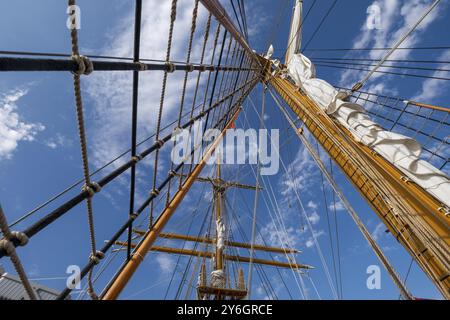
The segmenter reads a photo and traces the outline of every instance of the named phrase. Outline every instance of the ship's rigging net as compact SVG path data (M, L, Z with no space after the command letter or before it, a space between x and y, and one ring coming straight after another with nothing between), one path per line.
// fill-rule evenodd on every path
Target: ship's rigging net
M182 128L192 131L195 121L203 120L204 129L216 128L224 132L239 113L241 105L258 82L262 80L263 62L247 45L248 31L243 1L231 2L241 31L237 30L218 1L197 0L193 1L184 61L174 61L172 54L174 40L173 31L176 26L178 1L170 1L167 42L165 57L159 60L142 58L146 52L140 52L142 13L142 1L136 0L133 41L133 57L82 55L76 29L71 30L72 52L65 54L3 51L0 60L0 71L64 71L73 73L78 125L83 166L83 178L12 223L12 227L25 222L29 224L19 232L8 233L0 252L0 258L11 254L11 246L17 247L25 245L24 237L31 239L64 216L84 201L87 205L90 238L90 252L80 278L88 277L89 295L97 299L93 284L104 270L103 266L94 276L93 270L114 245L123 240L117 252L125 248L128 253L124 268L141 244L132 244L134 229L143 229L141 236L145 239L153 226L162 220L158 213L166 210L198 167L192 164L170 165L168 174L158 170L168 158L171 140ZM83 78L91 73L127 71L133 74L131 108L130 148L93 172L89 170L89 140L84 130ZM367 112L382 128L416 139L420 144L423 152L414 154L448 175L448 136L449 128L448 109L436 107L358 90L349 97L353 103L363 104ZM95 196L119 177L128 176L128 172L130 179L129 212L124 212L123 221L117 230L112 230L110 238L101 246L96 243ZM401 227L401 232L395 235L400 240L413 238L418 243L424 242L439 261L445 261L448 270L449 254L445 239L435 234L421 218L403 213L413 212L413 208L401 199L396 199L393 207L389 209L385 223ZM157 73L161 78L161 93L155 99L157 106L153 110L156 123L153 133L139 142L137 136L140 77L143 73ZM153 165L147 197L141 202L135 199L137 167L150 158ZM208 256L195 252L188 264L176 296L180 299L183 285L189 283L185 297L191 297L194 276L187 282L186 275L196 256L195 275ZM170 97L179 101L175 112L164 116L168 104L167 89L174 77L182 77L178 98ZM260 266L255 269L269 297L278 297ZM410 246L408 250L416 258L423 269L432 273L424 259L428 259L418 247ZM381 195L380 203L397 193L394 187L380 183L380 191L374 199ZM208 208L197 236L211 236L212 219L208 220ZM220 246L235 239L230 227L220 232ZM368 166L363 186L381 178ZM296 274L292 268L297 287L303 295L303 277ZM277 74L268 80L279 92L281 81ZM445 204L449 194L445 191L434 195ZM325 263L323 263L334 295L338 297ZM201 246L206 252L211 244L196 242L194 250ZM277 220L282 215L278 206L271 204ZM67 287L59 297L65 299L73 290ZM290 265L296 264L294 256L286 254ZM363 164L362 156L348 153ZM238 224L237 229L245 242L245 234ZM224 206L233 215L232 206L226 202ZM433 194L433 190L443 182L432 185L429 191ZM32 222L29 218L37 213L40 217ZM74 191L76 187L84 187L79 194ZM442 215L448 214L448 209L443 206ZM219 274L220 282L229 281ZM67 2L71 7L77 3L73 0ZM116 167L105 173L112 165L118 163ZM51 204L58 206L46 212ZM302 87L305 81L301 80L296 83ZM111 287L114 277L103 293ZM198 19L201 14L206 15L206 19ZM448 277L434 280L448 281ZM326 17L337 2L335 0ZM239 254L235 254L239 265Z
M130 241L133 222L145 211L150 210L150 227L159 220L154 203L157 199L166 199L166 204L186 181L196 166L192 164L184 164L188 159L178 165L172 165L168 173L159 173L157 165L171 154L166 151L171 143L171 138L182 129L192 130L195 122L201 119L204 131L210 128L223 130L238 112L242 102L259 80L258 62L248 45L215 5L215 1L193 1L189 39L185 50L186 54L185 61L173 61L171 55L174 28L177 21L177 9L178 1L172 0L170 4L169 29L165 59L158 60L142 58L146 52L140 52L142 9L143 2L138 0L135 7L134 50L134 57L87 56L79 48L79 42L84 41L78 35L75 24L71 30L72 54L20 52L6 52L6 56L0 57L0 71L64 71L73 73L81 148L84 166L84 178L30 212L12 224L23 223L38 212L41 218L24 228L21 233L31 240L35 235L46 231L47 227L67 214L75 207L84 201L87 203L92 249L88 262L81 270L81 279L88 275L91 283L92 271L117 240L126 236L127 230ZM128 71L133 73L131 111L131 147L93 173L89 171L88 157L89 148L84 127L82 94L83 88L83 77L92 73L108 71ZM118 230L111 232L112 237L97 249L95 240L96 228L92 203L97 193L129 170L131 174L130 199L130 209ZM153 110L156 120L156 132L142 141L137 141L137 126L139 90L139 75L146 72L157 72L163 74L161 90L158 107ZM151 157L155 163L148 197L141 203L135 203L135 195L136 167L145 159ZM163 117L166 97L166 88L172 77L181 74L185 77L179 92L178 110L171 115ZM55 209L47 213L43 212L50 204L73 191L75 187L84 184L83 190L62 203ZM116 168L95 181L90 178L119 160L122 162ZM25 244L19 237L11 237L7 243L16 247ZM197 22L200 12L208 17L202 25ZM66 298L73 288L67 288L61 293L60 298ZM192 50L200 48L200 55L194 55L199 60L193 61ZM76 3L74 0L68 1L70 15ZM8 252L4 247L0 249L0 257L7 256ZM128 241L128 258L131 254L131 242ZM92 297L97 298L91 284L90 293Z

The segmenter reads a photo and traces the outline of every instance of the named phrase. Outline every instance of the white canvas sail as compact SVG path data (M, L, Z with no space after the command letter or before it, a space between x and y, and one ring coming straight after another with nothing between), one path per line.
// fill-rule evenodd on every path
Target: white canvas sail
M428 162L420 159L422 149L420 144L412 138L393 132L387 131L371 120L361 105L343 101L337 97L339 92L331 85L323 80L315 78L315 69L313 63L305 56L301 54L295 54L291 59L287 67L289 76L312 100L328 114L334 118L342 125L349 130L356 140L370 147L399 169L410 179L419 185L448 207L450 207L450 181L447 175Z

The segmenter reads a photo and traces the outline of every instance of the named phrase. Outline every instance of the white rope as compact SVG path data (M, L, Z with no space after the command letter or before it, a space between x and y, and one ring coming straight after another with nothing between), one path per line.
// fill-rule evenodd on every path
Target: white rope
M261 166L260 157L260 151L258 146L257 164L256 173L256 185L254 201L253 216L252 226L251 243L250 258L248 276L248 284L247 286L248 290L247 299L251 299L252 279L253 266L254 248L256 232L256 217L258 205L259 186L260 170ZM265 112L265 106L266 92L267 88L265 84L263 84L262 107L262 114L266 113ZM264 128L264 116L260 120L260 129Z
M376 65L365 77L352 88L352 91L358 91L373 74L374 73L375 73L377 69L383 65L386 61L394 52L406 39L418 26L428 15L435 7L439 4L440 0L435 0L433 4L429 7L419 19L402 37L389 51Z
M264 190L267 194L272 207L272 209L270 209L263 192L263 199L268 210L273 225L275 229L275 232L279 239L282 248L287 258L292 272L301 296L305 300L305 295L297 277L299 272L295 269L294 269L289 256L286 249L290 245L284 242L288 239L288 234L284 225L280 209L277 200L270 182L268 183L270 187L269 189L263 177L260 178L264 187ZM284 238L282 233L278 227L276 222L272 214L272 211L276 216L278 223L284 231L285 236ZM244 118L250 127L248 120L244 110ZM251 168L254 177L256 174L252 166ZM271 195L268 190L271 190L274 201L272 199ZM294 257L294 262L296 263L295 255Z
M313 241L324 269L325 274L327 278L330 288L335 299L337 299L337 293L335 288L327 265L319 243L317 237L317 235L311 223L306 210L300 197L297 190L298 186L295 180L288 171L281 156L279 155L278 150L273 150L278 153L278 156L283 169L287 176L290 181L294 186L293 190L296 198L302 210L301 211L305 217L307 224L312 236ZM249 95L249 100L251 103L253 108L260 119L261 117Z

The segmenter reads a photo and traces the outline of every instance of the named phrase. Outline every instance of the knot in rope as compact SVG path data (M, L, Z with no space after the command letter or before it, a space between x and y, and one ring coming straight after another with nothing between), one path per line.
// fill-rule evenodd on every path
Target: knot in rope
M148 69L148 65L144 63L140 62L137 62L137 63L139 66L139 70L142 71L147 71Z
M85 191L89 193L89 197L93 197L95 193L97 193L101 191L101 186L96 182L90 182L87 186L86 184L82 187L82 191L85 192Z
M14 244L10 240L6 239L1 239L0 242L0 249L6 252L6 256L9 256L14 252L15 248Z
M11 234L12 235L11 239L17 239L19 241L19 245L21 246L25 246L28 243L29 239L27 235L25 233L17 231L12 231Z
M156 188L155 188L151 191L151 195L155 197L159 195L160 193L160 191Z
M158 149L162 148L162 146L166 143L162 140L158 140L154 143L156 143L158 147Z
M165 64L167 68L166 67L166 72L168 73L172 73L176 70L176 66L171 62L166 62Z
M140 155L136 155L132 157L131 160L135 163L137 163L142 160L142 156Z
M195 69L193 64L188 64L186 65L187 67L187 71L189 72L193 72Z
M206 65L201 65L198 67L200 67L199 71L201 72L205 72L207 69Z
M81 55L76 54L71 57L77 64L79 68L75 71L72 71L73 74L80 75L88 75L93 72L94 69L93 64L88 57Z
M130 218L134 221L138 216L138 214L136 213L132 213L131 215L130 213Z
M176 171L172 170L169 171L169 176L173 177L176 176L177 172L176 174Z
M99 264L101 260L105 257L105 254L101 251L96 251L95 254L91 253L91 256L90 254L89 258L95 265Z
M172 137L175 137L182 133L183 130L178 126L176 127L175 127L172 133Z

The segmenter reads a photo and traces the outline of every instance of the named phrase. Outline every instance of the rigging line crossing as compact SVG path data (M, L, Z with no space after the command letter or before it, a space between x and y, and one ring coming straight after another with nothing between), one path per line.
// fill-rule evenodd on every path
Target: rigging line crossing
M383 65L379 67L382 68L389 68L396 69L415 70L424 71L445 72L450 72L450 69L434 68L423 67L413 66L405 66L387 65ZM372 67L376 66L375 64L371 64L352 62L342 62L326 60L322 60L316 61L313 57L313 61L316 63L321 63L330 64L341 65L362 66Z
M172 48L174 26L177 14L177 0L172 0L171 4L170 19L169 29L169 33L166 52L166 62L167 64L170 60ZM159 109L157 119L156 131L156 135L155 140L159 142L160 129L161 125L163 111L165 99L166 89L168 77L168 71L164 71L161 90L160 99ZM156 188L159 158L159 148L155 152L154 164L153 177L153 188L151 192L156 196L160 193ZM150 205L150 210L149 229L151 229L153 225L153 216L154 206L153 201Z
M111 285L103 296L104 300L115 299L125 286L142 260L136 258L125 264L123 270L112 279ZM155 229L150 230L149 232L137 246L135 252L139 257L143 257L147 254L147 250L153 243L158 233L173 213L175 206L170 206L165 209L163 215L158 216ZM193 173L183 186L183 190L176 194L172 201L177 205L181 202L193 182L193 178L197 176L205 164L206 160L203 159L208 159L212 151L220 141L216 139L203 157L202 162L198 165ZM220 122L216 124L215 128L222 126L222 121L227 121L226 127L222 131L223 136L224 131L236 117L239 113L241 100L245 98L252 89L253 84L243 95L231 109L232 110L223 117ZM151 203L155 195L151 195L143 204L136 213L138 215ZM169 175L160 187L162 189L174 175ZM232 118L228 119L229 113L232 113ZM183 164L178 166L176 171L177 173L179 169Z
M172 275L164 296L164 300L166 300L173 280L174 278L175 272L178 268L181 259L181 255L179 255L174 269L174 273L172 273ZM197 212L199 211L200 202L204 196L206 190L206 186L207 185L203 184L201 193L194 211ZM194 219L194 217L193 217L188 227L187 232L186 234L190 234ZM188 240L184 240L183 242L182 249L184 249L186 245L187 241ZM207 212L209 211L209 207L208 206Z
M289 236L284 221L282 217L281 210L270 181L266 182L263 176L261 176L261 180L263 184L265 193L268 195L272 209L271 211L264 197L263 198L269 213L272 223L275 228L276 233L283 249L292 246L288 242ZM301 275L298 270L294 270L291 265L291 270L293 274L294 280L295 280L301 296L302 296L304 300L308 298L305 290L302 284L300 279ZM291 258L285 250L286 257L290 264L292 263ZM250 124L246 116L246 113L244 113L244 118L250 128ZM256 174L252 166L251 171L256 179ZM294 263L297 263L295 255L292 256ZM254 107L252 100L249 100L253 105ZM275 220L273 214L275 214ZM299 279L296 279L298 275ZM270 188L267 187L268 184ZM277 225L278 222L279 228Z
M268 48L273 41L275 37L276 33L277 34L283 18L285 17L287 12L286 11L290 2L290 0L283 0L282 2L281 0L278 10L279 13L277 18L274 22L275 27L271 29L273 30L272 31L269 35L266 42L266 46L264 47ZM285 4L282 7L281 4Z
M276 197L270 181L268 182L265 181L264 177L261 177L261 180L264 186L265 193L267 193L272 210L270 208L264 196L263 199L268 210L272 223L275 228L276 233L283 249L291 245L287 243L287 239L289 239L286 227L285 227L280 208L278 201ZM300 293L303 299L307 299L306 292L297 278L297 275L300 279L300 274L295 269L291 268L292 273ZM244 118L249 127L250 125L247 118L244 112ZM290 256L287 255L287 252L285 252L286 257L291 264ZM253 175L256 175L253 169L251 167ZM276 219L274 219L272 212L275 214ZM294 255L294 261L296 264L296 259ZM277 221L278 223L280 227L277 226ZM270 188L267 187L268 184Z
M307 19L310 13L314 7L317 1L318 0L314 0L314 1L309 8L304 18L302 18L302 20L298 29L294 36L288 44L285 50L284 51L283 57L285 57L288 49L292 44L292 43L297 36L300 31L301 31L303 26ZM288 64L288 62L285 63Z
M93 262L93 266L99 263L100 260L104 257L103 253L97 251L96 244L93 209L92 204L92 198L95 193L99 191L100 187L98 184L92 184L90 179L88 155L87 144L87 140L85 130L83 103L81 91L81 80L80 78L82 74L87 75L91 73L93 68L79 53L78 32L76 27L72 27L70 32L72 55L72 59L78 63L78 70L73 73L73 82L78 131L84 177L85 183L82 190L89 192L86 201L87 214L91 249L91 253L89 260ZM91 268L88 277L88 285L89 283L88 293L94 300L98 299L92 284L92 272L93 268ZM71 9L75 6L76 2L75 0L68 0L68 5Z
M12 239L20 237L22 246L26 245L29 239L22 233L11 231L8 226L6 216L0 203L0 229L4 236L0 241L0 247L7 251L7 255L8 255L16 271L19 276L21 282L30 300L36 300L37 298L36 294L33 289L24 269L15 247L12 243Z
M256 264L255 269L257 273L260 280L261 284L264 288L267 296L271 295L274 299L278 299L278 295L277 295L267 274L263 266ZM230 211L235 222L236 222L237 230L244 242L248 243L249 239L245 236L245 232L243 231L243 227L239 220L238 216L236 216L236 212L231 206L228 199L225 198L225 203L230 209ZM250 248L245 249L250 253ZM280 268L274 267L278 270ZM231 226L230 229L231 231ZM256 254L255 257L256 259Z
M131 221L132 221L142 213L153 201L157 196L153 194L151 194L140 207L135 213L135 215L127 220L126 222L103 247L100 251L104 253L108 251L111 247L118 239L128 227ZM90 271L94 264L91 260L82 270L80 276L81 279ZM167 177L159 187L161 191L174 176L169 174ZM63 299L69 294L71 290L70 288L66 288L59 296L58 299ZM177 166L174 172L178 172L178 171L183 164ZM215 126L216 127L220 126L220 122ZM225 121L224 117L221 121Z
M388 74L393 75L412 77L430 79L442 80L446 81L450 80L450 78L446 77L429 76L416 74L404 73L392 72L388 71L384 71L369 69L352 67L346 66L347 67L341 66L330 65L319 63L314 64L317 66L329 67L330 68L346 69L362 71L374 71L372 73ZM359 90L357 90L352 91L355 92Z
M324 48L308 49L304 51L373 51L371 50L380 51L384 51L393 49L393 47L379 48L381 47L376 47L372 48ZM427 46L425 47L399 47L395 49L397 50L445 50L450 49L450 46Z
M259 187L260 171L261 165L260 160L260 156L258 156L257 166L256 171L256 188L254 198L253 218L251 238L250 262L249 265L247 291L248 289L247 295L247 299L250 299L251 297L252 281L251 283L252 277L253 257L254 253L254 246L256 234L256 222L258 203ZM263 84L262 105L262 112L263 116L265 114L266 102L265 104L266 94L266 86L267 85ZM264 117L262 117L260 121L260 129L264 128Z
M289 244L284 242L289 238L285 227L283 221L279 205L272 188L270 182L266 184L264 177L261 176L261 181L264 187L264 191L268 194L270 204L271 203L272 207L271 211L264 196L263 195L263 199L268 210L272 223L274 227L282 248L284 249L290 246ZM299 290L301 297L305 298L306 296L303 289L298 281L296 276L300 276L296 269L295 271L291 266L291 270L295 281ZM244 109L244 119L250 128L250 125L246 115L246 111ZM285 255L291 265L291 260L289 256L285 250ZM253 168L250 165L251 171L256 179L256 174ZM274 213L277 219L274 219L273 215ZM294 263L297 263L294 255ZM269 183L270 189L266 188ZM280 228L277 225L277 221L279 222ZM283 238L282 232L286 235ZM273 193L271 194L269 193L269 189ZM249 212L252 212L249 207Z
M398 286L402 295L407 299L412 300L413 298L404 284L400 279L398 275L385 256L383 252L351 206L342 192L330 174L321 160L307 140L300 134L298 134L299 137L312 156L321 171L322 171L337 195L338 195L348 212L367 240L377 256L385 267L394 283ZM295 126L287 112L283 107L271 90L268 90L279 108L283 113L290 124L295 131Z
M89 193L87 191L83 191L58 207L23 231L26 235L30 238L38 233L65 214L88 197ZM253 78L231 93L225 98L218 101L212 106L206 109L195 117L191 119L181 127L182 129L186 128L198 120L204 117L215 108L219 106L241 91L245 89L250 85L254 85L258 79ZM108 184L127 170L137 161L132 159L122 165L117 169L112 172L96 182L102 188ZM162 145L155 142L152 146L146 149L139 155L141 159L145 158L157 149L162 147ZM170 140L173 134L169 134L160 140L165 143ZM0 258L4 256L5 251L0 249ZM14 245L17 246L20 242L13 240ZM242 94L248 93L248 90ZM220 122L225 121L222 118Z
M245 36L248 43L249 41L248 26L247 21L247 17L245 7L245 2L242 0L237 0L240 5L242 13L241 13L243 17L243 22L244 26Z
M187 51L186 64L189 65L191 58L192 46L197 22L198 8L199 0L195 0L192 16L191 27ZM188 79L189 75L189 71L187 70L184 76L182 90L179 112L176 130L180 129L185 99ZM167 191L166 204L169 202L170 198L171 182L169 182ZM173 170L174 166L173 160L171 163L170 170ZM179 185L180 189L182 184L182 179L180 176ZM175 139L173 142L173 148L177 144Z
M241 190L237 188L232 189L233 197L233 205L229 202L227 198L225 198L226 203L227 203L234 218L237 222L239 228L240 222L239 220L240 214L237 218L233 210L236 204L236 195L237 191L241 191ZM236 172L233 180L236 181L241 180L242 182L246 175L242 175L240 174L241 170L241 166L240 165L238 169ZM276 268L278 275L279 275L282 282L287 291L290 298L292 300L293 298L290 291L285 282L282 276L279 268ZM268 246L265 240L260 231L257 222L257 231L259 236L263 242L263 246ZM250 216L251 216L251 211L246 202L244 197L244 203L248 211ZM245 237L241 233L241 236L245 243L246 240L247 241ZM273 260L275 258L274 257L270 252L269 255ZM243 197L241 192L239 194ZM250 172L247 173L250 174Z
M440 60L424 60L404 59L387 59L386 62L390 62L409 63L415 63L434 64L450 64L450 61ZM317 61L321 60L336 61L363 61L374 62L379 61L379 59L359 58L347 58L325 57L314 57L313 59Z
M84 180L83 178L76 181L72 184L59 193L53 196L47 200L17 219L8 226L11 228L20 223L47 206L65 194L81 184ZM122 158L132 150L128 149L117 156L94 171L90 173L91 178L92 177L116 162ZM156 133L154 133L137 143L137 148L147 142L154 137ZM161 130L162 133L175 124L178 120L175 120L170 123L164 126ZM194 108L194 110L198 110L202 105L201 103ZM186 112L183 116L184 119L190 112ZM192 111L189 119L192 118L193 113Z
M277 299L277 295L264 269L261 265L256 264L255 269L260 279L261 283L266 289L266 293L268 296L271 295ZM239 220L238 216L237 216L235 211L229 202L229 200L225 198L225 202L228 206L233 217L236 222L237 229L240 235L244 242L248 243L250 241L245 234L243 227ZM252 217L252 211L245 202L249 212L249 216ZM245 249L250 253L251 249L247 248ZM240 194L241 194L241 190L237 190ZM274 268L278 269L277 267ZM256 259L256 253L255 256Z
M241 25L241 23L237 13L236 8L234 4L234 1L232 0L230 0L230 3L232 7L236 20L238 24L238 26L242 34L246 34L245 33ZM241 17L242 19L242 16Z
M336 194L333 189L333 205L334 213L335 231L337 243L336 242L337 252L338 269L340 286L340 291L341 299L343 299L343 286L342 279L341 264L340 243L338 220L336 201ZM333 169L333 165L331 157L327 157L329 158L330 173L332 178L334 179ZM319 152L319 156L320 158L320 154Z
M278 157L280 157L280 161L284 171L290 181L296 186L293 190L296 198L302 210L301 211L304 215L309 229L311 233L314 243L322 264L324 268L324 271L334 298L337 299L337 292L335 288L327 265L322 251L317 237L317 233L315 232L302 201L297 191L298 187L293 176L291 174L287 169L282 159L278 153ZM256 114L261 118L260 114L253 103L252 104L253 108ZM250 98L249 100L251 103L252 101ZM271 92L270 88L268 92Z
M335 7L337 3L337 0L334 0L334 1L326 13L321 20L319 24L315 30L312 35L306 43L302 50L303 53L307 48L311 42L317 34L320 29Z
M440 0L435 0L431 6L427 9L414 25L400 38L398 42L396 42L392 49L390 49L382 59L378 62L374 68L369 71L365 77L353 86L352 92L358 91L369 79L376 71L395 51L415 30L434 8L439 4Z
M136 156L137 148L136 144L137 142L137 124L138 108L139 86L139 71L133 71L132 107L131 128L131 156L132 158ZM136 0L135 5L134 32L134 62L139 63L140 53L141 24L142 8L142 0ZM133 214L134 210L136 175L136 166L132 165L130 173L130 185L129 208L129 217ZM133 225L131 223L128 230L128 235L127 258L129 261L131 253L131 242Z
M244 242L248 242L248 239L243 231L243 228L239 220L240 215L237 216L231 205L227 199L226 202L230 208L232 214L234 218L237 223L237 227L241 237L242 238ZM252 212L253 211L249 208L245 198L242 194L242 190L237 190L237 193L240 195L247 210L247 216L251 221ZM276 268L281 279L291 299L292 299L292 296L286 284L281 275L279 268ZM267 243L263 237L260 231L260 227L257 228L258 234L262 240L264 245L267 246ZM259 271L259 267L263 273L265 272L263 267L255 264L258 275L259 277ZM272 253L268 254L270 255L271 259L275 259ZM267 203L263 197L267 207Z
M336 257L332 234L331 230L330 215L328 207L328 202L325 187L325 183L324 179L323 172L321 172L321 189L323 196L324 204L326 215L327 224L329 236L331 253L332 254L333 268L334 273L335 277L336 285L338 291L338 295L339 299L342 299L342 296L340 295L341 289L340 291L340 286L339 277L336 264ZM317 152L319 152L319 146L317 142Z

